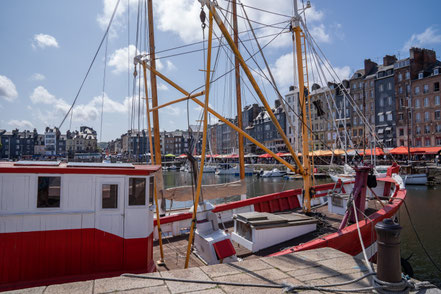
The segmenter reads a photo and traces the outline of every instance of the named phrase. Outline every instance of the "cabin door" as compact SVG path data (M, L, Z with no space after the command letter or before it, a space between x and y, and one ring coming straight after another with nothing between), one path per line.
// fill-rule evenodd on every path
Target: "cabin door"
M96 264L100 271L104 271L121 270L123 267L124 253L124 217L125 209L124 205L126 196L125 182L123 177L98 177L96 183L96 230L95 234L96 246L96 256L97 260Z

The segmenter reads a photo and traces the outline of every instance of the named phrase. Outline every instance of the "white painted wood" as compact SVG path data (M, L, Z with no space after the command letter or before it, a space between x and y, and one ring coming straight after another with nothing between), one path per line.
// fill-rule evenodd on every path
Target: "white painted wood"
M2 176L1 195L1 211L8 211L8 212L21 210L21 211L25 210L32 209L29 205L28 199L29 195L29 188L30 176L26 175L13 174L7 175L7 174Z
M148 236L152 233L153 229L153 212L149 208L149 185L150 177L132 177L126 177L125 181L126 197L124 201L125 203L124 235L124 238L130 239L131 238L144 238ZM138 206L129 205L129 200L130 178L144 178L146 182L145 201L146 199L145 205L136 205Z
M95 219L96 228L103 231L116 235L120 237L124 237L124 200L126 196L126 193L124 177L106 177L102 176L96 178L96 192L95 196L96 200L96 210ZM102 184L114 184L118 185L118 190L117 209L102 209Z

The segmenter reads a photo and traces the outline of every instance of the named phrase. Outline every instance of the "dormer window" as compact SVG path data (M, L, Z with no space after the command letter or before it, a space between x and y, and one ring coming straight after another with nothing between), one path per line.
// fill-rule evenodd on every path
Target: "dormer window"
M422 72L418 74L418 79L422 79L424 76L424 74Z
M434 71L434 75L438 75L439 73L439 68L435 68Z

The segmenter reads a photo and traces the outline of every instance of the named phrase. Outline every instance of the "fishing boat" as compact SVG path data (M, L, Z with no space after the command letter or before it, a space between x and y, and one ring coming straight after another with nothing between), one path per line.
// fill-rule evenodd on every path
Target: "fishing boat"
M266 178L273 177L282 177L286 175L286 172L283 172L276 168L273 169L269 171L261 171L260 173L260 177Z
M0 235L1 243L0 256L6 257L0 268L0 290L10 289L119 275L123 272L148 272L242 260L257 256L278 255L323 247L331 247L354 256L365 256L369 259L375 258L376 248L375 224L386 218L393 218L407 196L399 174L399 166L390 166L384 178L370 177L374 167L370 163L354 165L355 176L352 180L318 185L314 185L314 167L309 154L311 143L309 85L306 67L306 46L313 46L312 39L294 0L294 15L288 23L294 42L300 108L298 112L302 137L302 162L293 148L240 51L238 45L237 19L233 18L233 38L225 25L225 19L219 14L220 8L215 1L202 0L202 29L207 28L205 86L202 92L188 91L156 69L152 0L147 0L148 11L149 53L136 56L134 60L135 66L141 66L144 80L145 97L151 97L151 104L146 100L146 113L150 150L155 150L150 159L152 165L47 163L0 163L1 194ZM215 111L209 104L212 76L211 55L215 23L235 57L236 85L240 79L239 72L241 68L295 164L289 162L243 130L241 114L235 123ZM190 161L195 185L164 189L162 179L158 109L187 100L192 101L203 109L202 149L200 162ZM303 179L304 187L251 198L246 197L244 138L251 142ZM214 185L202 185L207 149L208 112L232 129L238 134L239 165L235 168L240 180ZM158 105L157 77L183 94L184 98ZM164 212L159 210L158 197L163 201L193 201L192 208ZM237 113L241 113L240 87L236 87ZM150 75L151 96L147 90L147 71ZM233 16L237 15L236 3L232 0ZM243 18L248 19L243 5ZM227 198L232 201L217 204ZM277 90L274 79L271 84ZM206 96L203 102L198 96ZM255 37L257 47L261 48Z

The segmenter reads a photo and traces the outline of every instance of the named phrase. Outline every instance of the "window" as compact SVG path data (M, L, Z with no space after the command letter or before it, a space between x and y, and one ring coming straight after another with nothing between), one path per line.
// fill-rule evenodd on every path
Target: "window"
M416 122L421 122L421 115L422 114L418 113L416 115Z
M423 87L423 93L428 93L429 91L429 85L425 84Z
M434 92L438 92L439 90L439 82L435 82L434 85Z
M435 141L437 146L441 145L441 138L438 137L437 139L436 137L436 141Z
M150 176L149 183L149 203L153 203L154 191L154 176Z
M392 90L392 83L390 82L388 82L387 86L388 90Z
M435 68L434 71L434 75L438 75L439 73L439 68Z
M382 113L380 116L379 114L379 122L384 122L384 117Z
M430 146L431 145L430 142L430 138L426 138L425 141L425 146Z
M416 88L415 86L415 94L419 94L420 93L420 89L418 85Z
M430 132L430 126L428 125L427 124L424 128L424 130L425 134L429 134Z
M384 90L384 86L381 84L380 83L379 90L381 92L385 91Z
M388 113L387 114L387 119L388 121L392 121L393 117L392 118L392 113L390 112Z
M355 126L358 124L357 117L354 117L353 120L354 127ZM356 135L356 134L355 133L355 135Z
M425 118L425 122L428 122L430 118L430 116L429 112L425 112L424 116Z
M362 136L363 134L363 130L361 129L359 129L359 136Z
M435 120L440 120L441 118L441 111L440 110L436 110L434 113L434 116Z
M363 88L363 83L361 82L360 81L359 86L360 89Z
M416 133L417 135L421 134L421 128L422 127L418 126L416 128Z
M102 208L105 209L114 209L118 208L118 185L116 184L103 184L102 187Z
M399 130L399 136L404 136L404 130L405 129L401 128Z
M392 98L390 95L388 98L388 105L391 106L392 104Z
M415 99L415 108L420 108L420 100L419 99Z
M37 208L56 207L60 207L60 195L61 177L38 177L38 189L37 204Z
M357 130L353 130L353 135L354 137L357 136Z
M437 124L436 127L436 132L439 133L441 132L441 124Z
M402 94L403 93L403 89L400 85L399 89L399 93Z
M384 103L382 98L380 98L379 101L379 106L382 107L384 106Z
M370 90L370 97L373 98L374 96L374 90Z
M406 85L406 95L409 95L410 91L410 85L408 85L410 84Z
M402 77L403 79L401 72L398 76L398 80L401 81L402 81Z
M399 115L399 119L400 121L404 119L404 117L403 113L400 113Z
M146 204L146 179L144 178L129 178L129 206L137 206L141 205L141 206Z
M425 74L421 72L421 73L418 74L418 79L423 79L424 75Z
M410 79L410 72L406 72L405 74L405 78L408 79Z
M425 98L424 99L424 107L429 107L429 98L427 97Z

